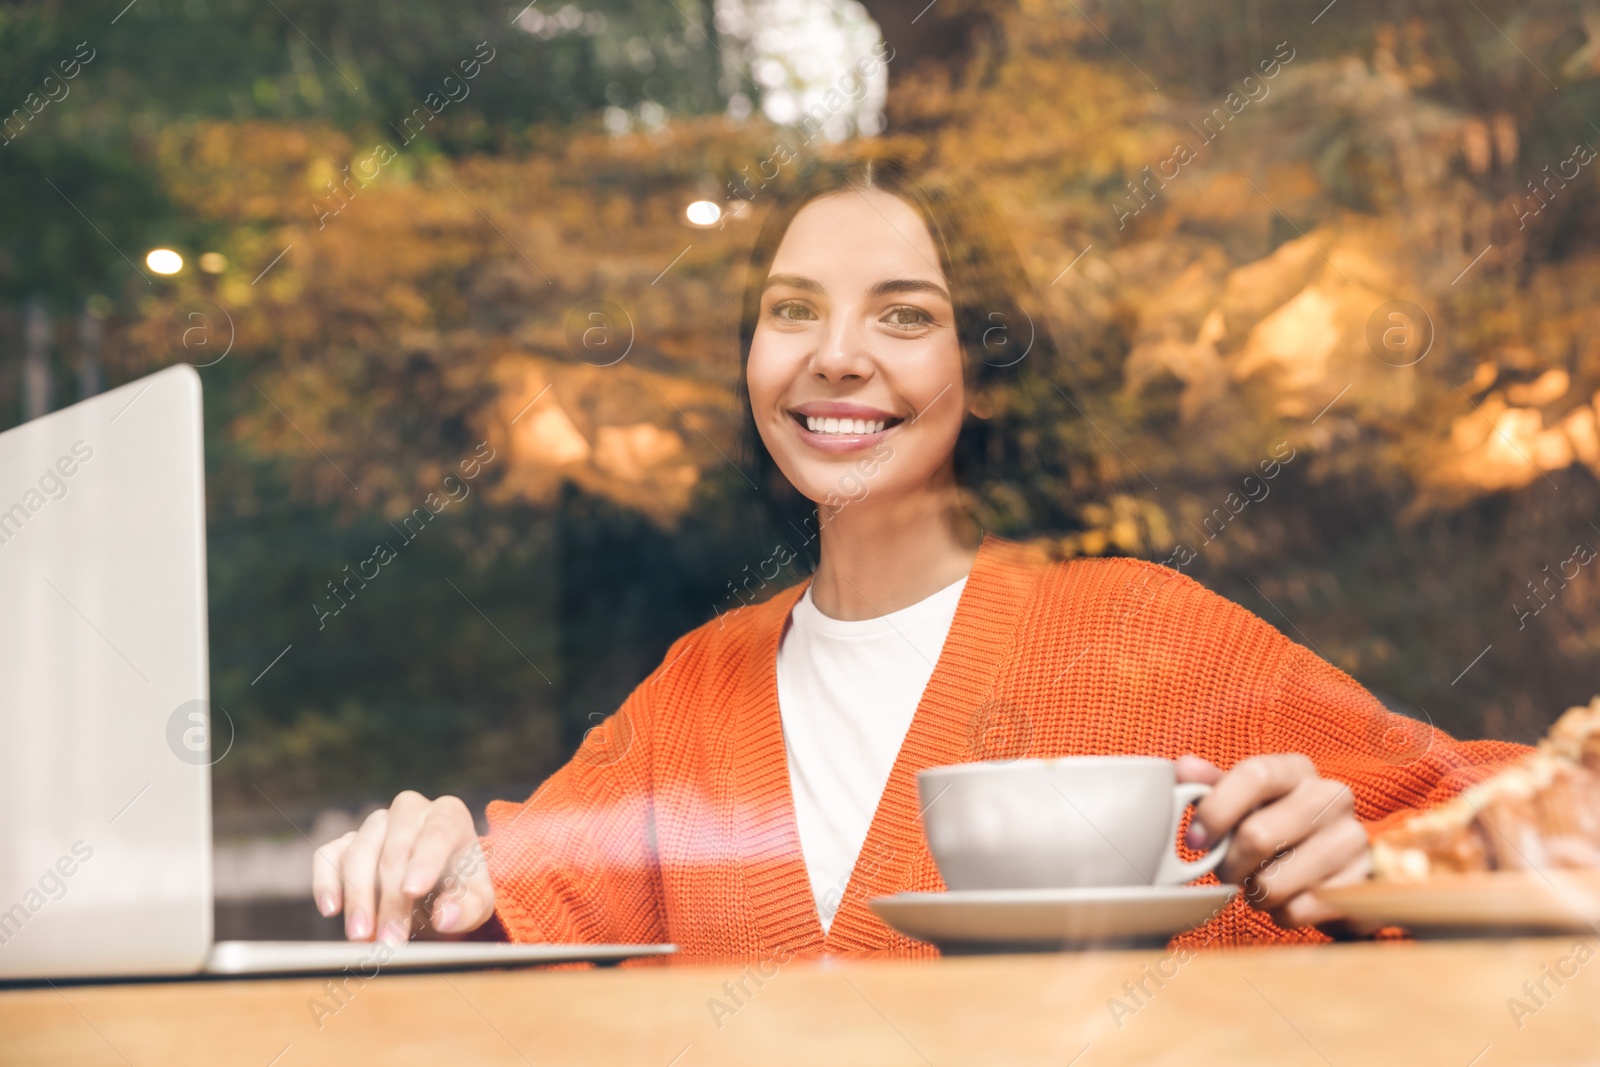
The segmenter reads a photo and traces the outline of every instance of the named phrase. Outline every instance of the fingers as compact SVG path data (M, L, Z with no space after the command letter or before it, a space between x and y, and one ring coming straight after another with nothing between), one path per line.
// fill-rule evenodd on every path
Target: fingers
M1314 896L1314 890L1341 876L1348 877L1360 870L1367 853L1367 838L1364 828L1352 818L1334 823L1269 861L1243 881L1246 898L1254 907L1269 912L1279 924L1298 925L1330 921L1341 914Z
M451 812L436 805L427 815L412 845L407 864L400 882L401 891L413 897L421 897L440 881L451 858L464 847L459 825Z
M446 873L447 882L435 900L431 920L435 929L446 934L464 934L480 926L492 916L494 905L493 888L479 843L475 836L470 845L457 858Z
M344 896L341 864L346 851L357 835L355 831L351 831L317 849L312 859L312 886L313 898L320 913L325 917L330 917L338 913L343 905Z
M1226 880L1238 881L1285 849L1296 846L1320 830L1334 826L1348 819L1354 812L1353 795L1344 784L1334 780L1313 777L1302 780L1276 801L1248 815L1235 827L1233 843L1218 875Z
M405 791L396 796L390 807L387 828L376 862L377 897L374 929L377 935L395 943L407 941L412 933L412 908L415 898L403 891L401 884L410 862L414 844L431 810L431 801L414 791Z
M1247 901L1285 927L1341 922L1344 914L1315 895L1315 889L1361 880L1371 871L1367 832L1356 818L1353 793L1342 782L1321 778L1310 758L1298 753L1249 756L1224 774L1199 757L1183 756L1178 765L1179 780L1209 782L1213 790L1198 802L1188 836L1190 847L1205 847L1231 829L1234 835L1228 856L1218 869L1220 879L1241 884Z
M1387 924L1381 921L1367 920L1355 920L1326 902L1316 894L1329 886L1353 885L1370 877L1373 872L1373 854L1370 849L1363 848L1361 853L1341 870L1312 891L1300 894L1283 906L1283 916L1274 918L1278 925L1311 926L1322 926L1324 932L1339 937L1369 937Z
M1214 785L1223 776L1223 772L1214 764L1196 755L1185 754L1176 761L1176 781L1181 782L1197 782Z
M344 908L347 938L367 941L379 936L396 943L406 940L423 921L426 910L418 901L431 896L431 919L441 932L463 933L475 928L492 916L494 895L470 812L460 799L446 796L434 801L408 790L398 795L389 808L372 812L360 828L320 847L313 857L313 895L322 914L331 916Z
M375 932L374 918L375 912L374 891L378 858L384 840L389 814L386 809L379 809L369 815L344 851L341 866L344 900L346 936L351 940L370 940Z
M1327 903L1317 895L1317 891L1326 887L1349 884L1364 880L1370 872L1370 852L1363 844L1356 856L1316 886L1291 897L1269 913L1277 924L1286 927L1325 924L1338 924L1347 928L1346 933L1364 937L1382 924L1352 922L1337 908ZM1366 834L1357 827L1363 838Z
M454 797L441 797L432 805L412 845L409 860L400 883L400 891L413 900L420 898L439 886L448 893L467 881L483 866L480 852L476 851L477 837L470 813L463 802ZM434 913L436 919L440 912L440 901L435 901ZM449 929L434 923L442 931Z
M1280 908L1273 910L1270 914L1276 924L1281 927L1289 928L1336 922L1342 917L1342 913L1311 893L1307 892L1297 895Z
M1317 771L1309 758L1296 752L1249 757L1239 762L1216 782L1211 792L1197 803L1187 836L1190 847L1204 847L1237 825L1244 816L1255 808L1286 795L1302 780L1317 777Z
M1333 875L1323 881L1322 887L1333 887L1356 884L1367 880L1372 873L1371 852L1370 847L1362 847L1350 862ZM1366 831L1362 829L1363 837Z

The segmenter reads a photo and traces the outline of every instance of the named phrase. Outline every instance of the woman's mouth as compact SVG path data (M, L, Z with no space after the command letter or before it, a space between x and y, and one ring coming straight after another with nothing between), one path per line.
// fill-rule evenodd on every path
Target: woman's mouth
M807 430L815 434L842 435L859 435L883 432L889 420L871 420L840 418L825 418L813 416L798 416Z
M875 409L838 405L833 410L817 405L821 410L796 409L788 412L791 420L797 428L800 438L813 448L829 452L853 451L873 446L904 420Z

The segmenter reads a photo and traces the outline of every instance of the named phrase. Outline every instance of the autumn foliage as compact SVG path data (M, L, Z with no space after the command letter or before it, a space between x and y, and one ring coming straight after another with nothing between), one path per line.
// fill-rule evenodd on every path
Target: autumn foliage
M1067 470L1019 470L975 495L990 529L1047 540L1062 554L1193 555L1187 571L1251 608L1401 706L1460 734L1534 738L1560 708L1589 699L1600 651L1600 585L1589 567L1549 584L1550 569L1595 542L1600 456L1600 248L1593 237L1593 130L1480 24L1465 54L1449 21L1380 22L1357 38L1270 18L1201 75L1174 42L1052 0L1025 0L1005 16L1003 39L959 74L891 71L891 132L891 143L960 169L982 185L1004 217L1069 355L1048 373L1083 405L1071 418L1024 395L1003 397L1018 433L1069 436L1082 459ZM172 342L171 316L201 300L222 311L235 346L215 374L213 508L220 524L292 501L336 532L396 521L482 441L499 455L453 545L484 591L536 571L543 601L517 609L522 661L501 650L525 685L484 684L493 715L403 770L453 782L530 780L560 757L595 711L608 710L675 635L710 616L725 582L766 554L756 499L737 469L736 317L745 256L764 207L759 193L720 229L683 221L689 200L727 200L727 182L793 131L711 116L671 121L661 132L611 136L594 125L536 131L526 151L447 157L396 133L365 138L310 123L199 121L162 130L149 149L164 186L183 210L216 226L228 270L173 282L109 338L123 375L185 358ZM448 717L465 674L420 685L432 710L349 688L343 709L290 661L276 692L245 685L277 637L234 647L221 685L261 727L238 766L308 791L388 787L383 769L357 784L305 770L414 715ZM290 626L347 556L304 548L291 566L265 552L244 570L281 581L272 610ZM1515 32L1581 93L1593 85L1574 13L1553 6ZM516 541L548 528L554 563L517 555ZM222 584L240 611L268 596L244 581ZM536 647L557 681L539 689ZM1054 520L1030 503L1055 495Z

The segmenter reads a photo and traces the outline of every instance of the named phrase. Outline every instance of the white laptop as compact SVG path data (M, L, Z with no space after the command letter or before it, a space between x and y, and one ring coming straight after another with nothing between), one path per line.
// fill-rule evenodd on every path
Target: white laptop
M0 980L211 974L314 973L610 960L676 951L672 945L593 945L415 942L387 951L367 942L213 942L205 520L200 376L180 364L0 434Z

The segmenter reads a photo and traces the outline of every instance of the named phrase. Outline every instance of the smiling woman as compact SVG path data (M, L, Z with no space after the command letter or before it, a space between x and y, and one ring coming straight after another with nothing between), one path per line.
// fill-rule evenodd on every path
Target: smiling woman
M739 329L749 465L780 505L814 520L820 555L811 579L729 611L679 639L614 716L622 729L591 731L576 756L524 802L491 802L482 840L463 801L408 792L318 853L313 887L324 915L344 910L349 937L405 939L421 921L454 937L496 921L513 940L676 943L686 955L765 959L832 952L935 951L886 925L868 906L876 897L946 888L923 835L916 775L932 767L986 760L995 722L1014 735L1005 757L1143 756L1175 761L1160 770L1200 799L1184 838L1190 850L1217 844L1216 877L1248 887L1187 938L1192 945L1327 940L1340 915L1316 891L1368 875L1368 835L1408 810L1441 802L1526 750L1499 742L1460 742L1427 727L1401 758L1377 744L1388 711L1354 680L1254 615L1169 568L1125 558L1058 560L983 530L983 486L1072 476L1060 454L1006 431L1007 411L1061 397L1059 354L1005 231L972 190L898 158L817 163L776 195L752 253Z
M1068 416L1077 410L1047 318L1000 220L981 197L957 176L935 174L894 157L815 163L796 177L766 217L751 253L739 333L743 369L738 385L745 410L743 449L748 476L768 491L779 530L809 524L814 502L827 500L823 483L836 490L840 463L881 441L908 437L929 442L945 478L960 487L967 509L1041 528L1071 528L1075 517L1060 513L1059 493L1030 491L1030 471L1084 484L1096 479L1087 449L1072 449ZM824 397L815 390L774 397L770 391L825 329L838 329L846 321L850 332L830 334L821 341L844 349L824 354L824 372L841 382L845 396ZM847 365L868 342L892 349L895 359L870 381ZM1054 412L1059 434L1011 434L1013 410ZM807 486L791 481L777 453L798 461ZM839 458L820 465L800 460L818 452ZM1004 499L984 499L985 491L1004 483ZM920 475L901 463L900 477L914 482ZM856 419L885 425L854 432ZM875 491L888 493L888 484L875 478ZM821 278L836 277L831 294ZM844 306L859 291L859 306Z

